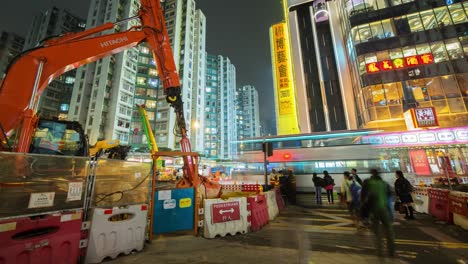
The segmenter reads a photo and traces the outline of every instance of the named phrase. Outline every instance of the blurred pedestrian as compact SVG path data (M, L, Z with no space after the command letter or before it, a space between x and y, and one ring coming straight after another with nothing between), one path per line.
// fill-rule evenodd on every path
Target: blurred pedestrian
M322 186L323 188L325 184L324 179L321 178L316 175L318 174L314 172L313 175L312 181L313 181L315 189L316 202L318 205L322 205Z
M327 197L329 205L330 204L334 204L334 196L333 191L335 184L334 180L329 174L327 170L323 171L324 177L324 181L325 189L327 193Z
M293 172L293 168L289 168L286 173L287 173L288 177L288 189L287 194L289 202L294 205L296 204L296 178Z
M390 186L385 182L382 179L377 169L371 169L370 171L371 177L363 182L361 193L361 205L367 209L371 222L372 229L375 234L375 243L378 255L383 257L383 245L382 228L384 232L387 242L386 244L389 256L393 257L395 253L395 247L393 227L390 215L390 210L388 206L388 201L391 196Z
M279 179L275 169L272 169L272 170L269 176L269 184L271 188L273 188L279 184Z
M406 219L410 220L415 219L413 213L413 209L412 205L413 201L411 194L412 190L413 192L413 187L409 181L405 178L402 172L403 171L396 171L395 173L396 179L395 184L394 184L396 196L397 196L400 202L400 206L404 206L405 208L405 219Z
M362 181L357 173L357 170L354 168L352 168L351 171L352 176L354 180L356 180L362 187L363 182Z
M344 200L345 204L348 209L354 224L357 229L359 229L359 218L360 200L361 186L358 182L354 180L351 174L347 170L343 174L343 180L341 186L341 193L345 196Z

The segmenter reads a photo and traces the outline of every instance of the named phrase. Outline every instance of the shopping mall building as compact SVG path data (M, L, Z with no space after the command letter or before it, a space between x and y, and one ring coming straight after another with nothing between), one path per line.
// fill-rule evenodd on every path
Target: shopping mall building
M298 105L298 113L301 133L306 133L347 129L374 129L386 132L374 138L374 143L388 149L385 158L404 163L394 167L423 176L442 174L448 170L458 175L468 175L468 151L467 143L468 132L468 1L444 0L340 0L324 1L288 0L286 11L291 43Z

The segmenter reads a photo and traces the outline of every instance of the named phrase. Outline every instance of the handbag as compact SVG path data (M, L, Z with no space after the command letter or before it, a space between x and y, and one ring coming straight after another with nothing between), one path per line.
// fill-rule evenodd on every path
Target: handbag
M401 203L400 201L396 201L394 204L394 209L396 212L400 212L400 211L401 206L402 208Z

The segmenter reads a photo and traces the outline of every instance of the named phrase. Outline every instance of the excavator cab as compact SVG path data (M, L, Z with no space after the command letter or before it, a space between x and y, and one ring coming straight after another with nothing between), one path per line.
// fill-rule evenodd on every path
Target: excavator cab
M88 140L80 124L74 121L69 121L46 119L39 119L38 125L32 140L30 149L30 153L39 154L75 156L81 156L83 157L88 156L89 151L88 148Z

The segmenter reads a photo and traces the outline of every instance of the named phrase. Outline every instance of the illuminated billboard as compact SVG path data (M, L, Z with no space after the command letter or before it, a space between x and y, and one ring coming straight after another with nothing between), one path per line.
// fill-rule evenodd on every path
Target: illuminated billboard
M289 41L289 36L286 23L279 23L274 25L270 29L270 34L272 57L273 72L275 91L275 101L277 120L277 134L280 135L296 134L300 132L298 125L298 119L295 94L295 86L293 76L293 72Z

